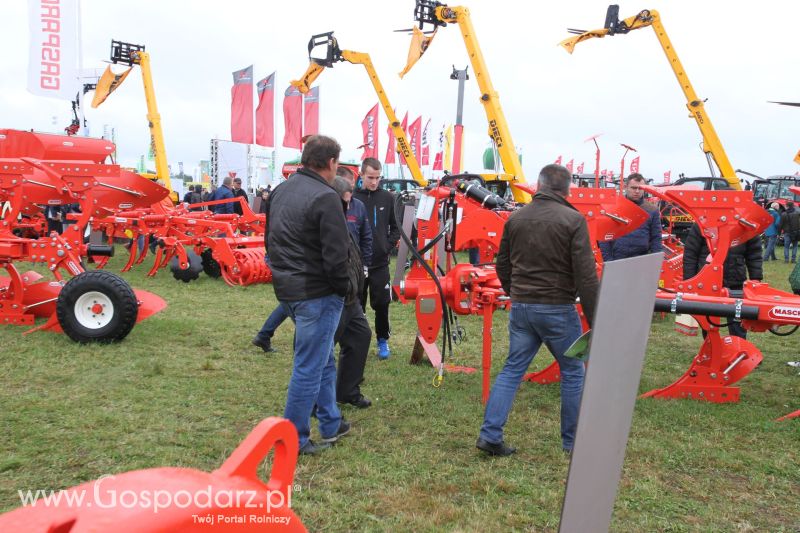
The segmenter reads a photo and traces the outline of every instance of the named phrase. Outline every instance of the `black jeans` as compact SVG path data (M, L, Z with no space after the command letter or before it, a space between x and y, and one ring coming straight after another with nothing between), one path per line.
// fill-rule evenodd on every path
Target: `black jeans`
M390 335L389 312L389 305L391 301L391 288L389 282L390 278L389 269L389 264L380 267L370 268L361 301L362 309L366 310L367 293L369 292L370 298L370 306L375 312L375 331L377 339L388 339Z
M334 342L339 344L340 348L336 385L336 393L337 401L344 402L356 400L361 396L360 385L363 381L363 376L372 333L359 301L343 308L338 327L334 336Z

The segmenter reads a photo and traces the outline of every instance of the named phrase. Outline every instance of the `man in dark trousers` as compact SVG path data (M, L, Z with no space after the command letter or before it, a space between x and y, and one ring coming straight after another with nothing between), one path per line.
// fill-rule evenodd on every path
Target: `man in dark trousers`
M505 226L496 262L497 274L504 290L511 298L508 357L492 388L485 412L484 420L476 446L490 455L507 456L517 451L504 442L503 431L517 391L524 375L543 342L559 363L561 376L561 435L563 450L570 453L573 447L584 378L584 365L580 360L564 356L564 352L581 334L581 322L575 306L575 297L579 296L587 320L591 326L595 308L599 283L585 219L567 200L572 174L563 166L551 164L544 167L539 174L537 191L531 203L511 215Z
M791 247L791 262L795 264L797 255L798 243L800 236L800 212L796 207L794 201L787 201L785 210L780 216L780 229L783 233L784 245L784 252L785 262L789 263L790 249Z
M359 246L357 239L358 232L354 232L348 223L348 227L350 231L348 272L351 282L351 290L346 297L343 312L334 339L340 346L337 379L337 401L360 408L368 408L372 402L361 393L360 385L363 381L363 376L372 333L361 305L361 297L365 284L365 271L362 260L364 251ZM340 174L335 179L333 186L342 199L344 211L349 214L353 187L351 181ZM345 167L339 167L340 171Z
M339 323L345 297L350 287L348 272L348 232L340 198L332 188L341 148L334 139L317 134L306 141L301 158L301 168L270 194L267 211L268 225L265 232L266 251L273 276L272 283L276 296L295 324L293 371L289 382L284 416L297 427L301 454L314 454L328 447L349 431L350 424L343 420L336 401L336 367L334 355L334 335ZM310 419L314 404L322 438L318 444L310 440Z
M246 191L242 189L242 179L238 177L233 179L233 186L232 193L234 198L243 197L246 204L247 204L249 199ZM238 201L233 204L233 212L239 215L243 215L243 210L241 205Z
M742 290L744 282L748 279L760 281L763 279L763 261L760 236L756 236L745 242L731 247L728 252L723 268L723 287L734 290ZM706 264L709 253L709 249L706 239L701 233L698 225L694 224L688 233L684 245L683 268L683 280L689 279L697 275ZM728 328L730 335L746 338L746 331L739 322L730 319Z
M387 359L390 355L388 340L390 336L389 307L391 300L391 292L389 268L390 253L397 245L400 235L400 229L395 222L394 211L394 196L389 192L380 188L381 172L381 164L377 159L368 157L362 163L361 170L362 188L355 192L354 197L364 203L372 231L372 259L369 266L367 282L362 298L362 308L366 308L367 292L370 296L370 304L375 313L375 329L378 345L378 358Z
M350 185L350 197L346 214L346 219L349 231L356 240L361 252L361 258L364 266L369 267L372 257L372 249L373 241L371 225L368 220L364 203L352 196L355 186L355 177L352 171L348 168L344 166L340 166L337 170L337 175L347 180Z
M626 179L625 197L648 213L648 218L638 227L633 231L615 240L600 242L599 245L604 261L610 261L660 252L663 250L662 241L662 229L659 210L656 206L644 200L644 191L641 186L645 184L645 179L641 174L632 173Z

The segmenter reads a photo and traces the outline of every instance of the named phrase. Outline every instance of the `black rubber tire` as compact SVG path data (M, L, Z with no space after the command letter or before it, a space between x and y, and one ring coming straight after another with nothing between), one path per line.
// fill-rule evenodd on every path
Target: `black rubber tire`
M213 258L212 250L207 248L203 251L201 255L203 270L209 277L215 278L219 278L221 275L221 267L219 263Z
M110 272L101 270L94 270L81 273L69 280L60 292L57 301L56 311L58 320L65 333L73 340L80 343L87 343L91 342L106 343L118 342L125 338L135 325L138 314L138 303L135 293L127 282L119 276ZM114 309L114 315L108 324L100 328L94 329L82 325L75 316L75 303L81 296L90 291L96 291L102 293L112 302Z
M200 256L189 250L187 254L189 265L187 269L181 269L179 266L179 261L177 256L173 257L170 262L170 269L174 278L183 282L188 283L199 278L199 275L203 270L202 262Z

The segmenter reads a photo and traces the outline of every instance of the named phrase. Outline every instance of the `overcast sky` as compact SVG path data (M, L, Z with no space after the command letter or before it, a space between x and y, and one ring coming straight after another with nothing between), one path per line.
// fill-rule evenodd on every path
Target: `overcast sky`
M335 29L341 48L369 53L398 115L431 117L433 150L441 123L455 121L457 82L449 79L453 65L461 68L470 63L458 27L442 27L426 54L402 81L397 74L404 67L410 36L392 31L412 26L414 0L377 1L307 0L300 2L247 1L81 0L83 19L83 67L105 66L112 38L145 45L151 56L154 81L171 166L183 161L187 171L209 156L209 140L230 137L230 89L233 71L254 63L256 81L277 70L276 111L276 140L282 140L282 92L290 80L301 76L307 65L307 42L311 35ZM556 44L568 35L565 28L597 29L603 25L607 4L591 0L548 2L470 0L466 2L493 82L498 93L528 180L533 181L539 168L561 156L594 171L594 145L582 142L591 135L601 133L602 166L618 173L623 142L638 148L642 173L660 183L664 172L709 175L696 125L686 110L684 97L651 28L579 44L572 57ZM620 17L630 16L645 8L657 9L695 89L701 98L733 165L761 175L794 174L799 168L791 160L800 146L800 109L767 104L768 100L800 101L800 71L798 67L800 4L797 0L765 1L754 4L719 1L678 0L620 4ZM71 119L70 103L31 95L26 89L28 57L27 1L3 0L0 21L0 127L61 132ZM360 158L361 118L378 101L363 67L342 62L320 76L321 131L340 140L343 160ZM86 109L93 135L102 136L104 123L115 126L121 164L134 165L149 143L141 78L137 69L99 109ZM467 171L480 171L483 150L488 146L487 125L474 76L467 82L464 115ZM386 117L380 114L381 159L386 149ZM296 151L278 148L278 161L298 156Z

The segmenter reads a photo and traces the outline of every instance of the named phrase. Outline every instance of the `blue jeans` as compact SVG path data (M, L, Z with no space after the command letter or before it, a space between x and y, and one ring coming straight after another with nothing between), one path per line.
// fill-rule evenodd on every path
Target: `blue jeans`
M289 312L286 305L279 303L269 316L256 336L257 339L263 342L270 341L278 327L289 317Z
M793 262L796 260L798 245L798 241L792 242L792 238L788 233L784 233L783 237L784 241L784 257L786 261L789 261L789 248L792 247L791 254L791 259Z
M492 388L480 434L482 439L491 443L503 442L503 429L513 404L514 398L524 375L543 342L559 363L561 378L561 432L563 448L569 450L573 448L585 372L583 363L576 359L562 356L564 352L581 334L581 324L574 305L559 305L512 303L509 319L509 354L504 367L498 376Z
M284 416L294 424L298 432L300 448L308 442L310 434L310 419L313 406L316 404L320 433L324 438L336 435L341 421L341 415L336 402L336 367L334 355L334 335L338 325L343 307L343 298L336 295L330 295L320 298L289 302L282 302L295 324L294 360L293 369L288 388L287 399Z
M763 259L764 261L773 260L777 259L774 252L775 247L777 239L777 235L773 236L766 236L766 247Z

